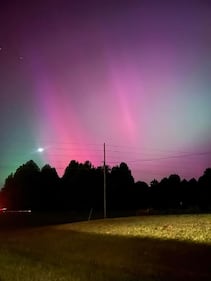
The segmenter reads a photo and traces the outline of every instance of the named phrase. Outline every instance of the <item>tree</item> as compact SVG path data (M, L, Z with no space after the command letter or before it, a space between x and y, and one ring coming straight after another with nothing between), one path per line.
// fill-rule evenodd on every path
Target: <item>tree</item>
M14 179L14 175L11 173L6 179L3 187L1 193L1 207L5 207L8 209L13 209L17 207L18 207L19 203L19 199L20 200L17 193L17 189L15 188Z
M203 176L200 177L198 181L198 203L201 210L206 212L211 210L211 168L207 168L204 172Z
M83 163L79 163L73 159L66 169L63 177L62 178L62 183L63 203L66 209L72 209L76 210L81 209L87 210L93 207L95 200L95 196L94 192L95 181L94 176L95 178L94 168L90 161L86 161Z
M26 163L20 166L13 175L11 174L5 181L4 188L3 188L7 202L8 208L17 209L27 209L36 208L37 202L39 199L38 192L40 184L40 170L36 163L32 159Z
M180 176L176 174L173 174L169 176L168 181L168 192L167 190L168 198L168 202L169 207L175 209L180 207L180 204L182 200L181 195L181 181Z
M73 160L71 160L69 164L66 168L64 174L61 179L61 187L60 200L61 208L66 210L71 208L72 209L76 208L77 204L76 198L77 196L77 185L79 174L79 164L77 161Z
M40 196L41 194L39 208L43 210L55 210L59 209L59 201L60 195L59 191L60 185L60 180L55 168L52 168L50 165L46 164L41 170L41 185L39 188Z
M129 168L128 167L126 163L122 162L119 166L116 166L111 169L110 180L110 184L108 187L108 203L112 209L119 209L126 210L130 208L132 204L132 188L134 184L134 179Z
M139 181L134 184L133 202L133 205L136 210L139 209L144 209L149 208L149 187L146 183L142 181Z
M15 173L14 176L14 182L17 187L15 188L19 189L21 198L22 198L22 206L20 206L24 209L36 209L39 204L40 196L39 187L41 182L40 179L40 170L37 164L32 160L31 160L26 163L18 168Z

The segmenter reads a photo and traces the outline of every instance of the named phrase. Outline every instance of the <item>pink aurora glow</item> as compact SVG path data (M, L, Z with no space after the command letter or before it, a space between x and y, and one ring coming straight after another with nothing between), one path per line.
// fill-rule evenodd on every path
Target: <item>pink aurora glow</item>
M33 157L40 161L40 165L47 163L55 167L61 176L70 160L82 162L89 160L96 166L103 164L103 143L106 142L107 162L110 166L118 165L121 161L127 162L136 180L143 180L149 183L154 178L160 179L173 173L177 173L183 178L199 177L207 167L211 165L211 119L210 72L211 68L210 49L210 7L195 1L191 4L186 1L162 5L156 4L150 5L148 1L113 1L109 4L105 1L87 1L81 6L65 0L53 3L35 1L33 5L26 4L27 14L19 7L7 11L0 19L8 34L11 34L10 41L5 41L4 45L9 46L13 53L21 53L23 59L19 63L11 62L15 57L8 58L1 50L0 58L4 63L4 68L0 69L1 74L6 70L10 71L2 91L7 93L6 102L8 107L18 102L23 115L28 117L29 126L22 126L23 120L17 115L6 112L3 120L10 120L9 132L5 142L8 146L3 153L3 159L8 160L8 166L15 162L14 155L29 154L24 158L19 158L19 163ZM22 143L18 144L16 132L21 132L23 139L29 139L27 146L23 147ZM44 147L45 151L37 155L29 153L35 146ZM7 85L19 80L14 91ZM16 154L9 151L12 146Z

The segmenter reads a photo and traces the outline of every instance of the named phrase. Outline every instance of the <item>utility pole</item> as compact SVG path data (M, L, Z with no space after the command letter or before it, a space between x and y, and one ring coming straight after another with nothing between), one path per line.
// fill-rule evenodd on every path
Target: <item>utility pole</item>
M106 218L106 155L105 146L105 142L104 145L104 166L103 164L104 170L103 168L104 172L104 218Z

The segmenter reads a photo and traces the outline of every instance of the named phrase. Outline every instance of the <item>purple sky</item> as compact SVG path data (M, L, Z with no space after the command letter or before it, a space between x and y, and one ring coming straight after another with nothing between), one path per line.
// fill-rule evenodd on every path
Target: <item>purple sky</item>
M20 165L31 159L35 160L40 166L47 163L55 167L61 177L66 166L72 159L80 161L90 160L95 166L102 165L103 157L103 143L106 142L107 164L114 166L123 161L127 163L135 179L149 182L155 178L159 180L176 172L183 178L199 177L207 167L211 165L211 3L207 1L135 1L131 0L95 1L20 1L8 1L1 1L0 12L0 111L1 145L0 182L3 183L5 178ZM43 153L36 150L40 147L44 147Z

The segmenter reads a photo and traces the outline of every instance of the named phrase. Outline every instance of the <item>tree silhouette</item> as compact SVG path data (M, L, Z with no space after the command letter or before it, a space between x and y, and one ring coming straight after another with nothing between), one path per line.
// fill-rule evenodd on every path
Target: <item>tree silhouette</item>
M119 166L116 166L111 169L110 178L110 184L108 187L108 197L109 207L112 209L127 209L131 206L132 202L131 201L133 196L132 195L132 187L134 184L134 179L129 168L128 167L126 163L122 162Z
M66 168L63 176L59 178L56 169L47 164L41 170L34 161L31 160L17 168L14 174L11 174L6 178L4 186L0 193L0 207L6 207L9 209L27 209L47 211L50 210L72 210L80 212L88 211L92 208L96 211L103 212L104 192L104 168L102 166L95 168L90 161L86 161L82 164L73 159ZM159 182L155 179L151 182L149 187L144 181L139 181L135 183L131 171L125 162L123 162L111 168L106 165L106 189L107 209L110 213L114 211L128 212L131 210L153 208L163 212L168 212L174 210L184 211L190 209L198 211L198 209L204 212L211 211L211 168L206 169L198 181L194 178L188 181L184 179L182 181L179 175L173 174L168 177L164 178Z
M176 174L173 174L169 176L168 181L167 187L168 189L167 193L168 199L167 198L169 208L176 208L180 207L181 201L182 203L181 192L180 185L181 181L180 176Z
M61 207L64 209L69 209L71 205L73 209L77 207L77 203L76 198L78 197L77 188L77 184L79 177L79 164L77 161L73 160L72 160L66 168L63 176L61 179Z
M40 170L36 163L32 160L31 160L19 167L13 175L12 174L6 179L4 187L4 191L7 196L7 202L9 207L17 209L32 209L36 208L37 202L39 199L39 195L38 191L41 183L40 178Z
M5 207L5 206L9 209L14 209L19 208L20 194L18 194L18 190L14 183L14 177L12 173L6 178L4 186L1 191L0 196L1 194L1 207Z
M145 209L150 207L149 197L149 193L150 191L149 187L146 183L142 181L139 181L134 184L133 200L132 204L134 209Z
M198 181L198 203L201 210L206 212L207 211L211 210L211 168L207 168L204 172L203 176L200 177Z
M50 165L46 164L41 170L41 184L39 188L39 191L41 195L39 205L39 209L46 210L55 210L59 209L59 205L60 201L59 202L60 195L59 191L60 185L60 179L56 171L56 169L51 167Z
M74 160L72 160L66 169L64 174L62 178L62 191L63 205L67 208L71 207L76 210L79 209L89 209L93 207L96 203L96 197L98 196L98 192L94 193L96 190L95 177L98 173L95 173L95 169L89 160L82 164Z

